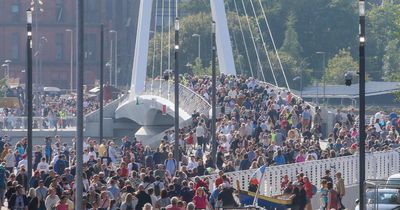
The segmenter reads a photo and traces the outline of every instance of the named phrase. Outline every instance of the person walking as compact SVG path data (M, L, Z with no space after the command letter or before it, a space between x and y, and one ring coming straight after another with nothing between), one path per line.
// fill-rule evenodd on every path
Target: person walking
M337 172L335 176L336 176L335 190L337 191L338 195L338 201L340 204L340 209L345 209L345 207L342 202L343 198L345 195L345 190L344 179L342 178L342 174L339 172Z

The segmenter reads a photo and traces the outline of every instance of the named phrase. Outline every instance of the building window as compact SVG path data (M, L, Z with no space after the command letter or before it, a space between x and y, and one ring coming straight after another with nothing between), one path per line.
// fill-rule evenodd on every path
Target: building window
M57 22L61 22L63 21L64 11L63 12L64 6L64 0L56 0L56 18Z
M12 34L12 45L11 54L12 60L19 60L19 52L20 46L19 37L19 33L17 32L13 33Z
M85 58L90 61L95 61L96 59L96 34L91 33L86 35L85 36L85 54Z
M60 60L59 61L64 59L64 34L60 33L57 33L56 36L56 41L55 39L56 45L56 60Z
M20 19L20 4L19 0L15 1L14 1L11 6L12 17L12 21L14 22L18 22Z

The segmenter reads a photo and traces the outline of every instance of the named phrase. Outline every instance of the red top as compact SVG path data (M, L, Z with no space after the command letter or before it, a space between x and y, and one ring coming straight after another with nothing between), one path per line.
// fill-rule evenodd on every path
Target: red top
M128 169L129 168L124 167L122 168L120 168L120 176L123 177L128 177L129 172Z
M189 145L193 144L193 135L189 135L189 137L185 140L187 140L187 144L191 144Z
M307 198L311 199L313 195L312 190L312 186L311 182L305 182L304 185L304 189L306 192Z
M208 184L202 180L200 180L194 185L193 190L196 191L199 187L203 187L208 191L209 189Z
M200 197L196 195L193 197L193 201L195 205L196 210L197 209L206 209L206 201L207 197L204 195Z
M66 204L61 204L61 203L57 205L56 210L68 210L68 204L64 203Z
M220 177L216 179L215 182L215 186L218 187L221 183L222 185L224 180Z

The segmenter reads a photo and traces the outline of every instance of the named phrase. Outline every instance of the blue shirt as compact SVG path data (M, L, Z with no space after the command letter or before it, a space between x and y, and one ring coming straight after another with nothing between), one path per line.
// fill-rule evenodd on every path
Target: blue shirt
M276 164L277 165L281 165L285 164L286 160L285 162L285 159L283 155L277 155L274 159L274 160Z

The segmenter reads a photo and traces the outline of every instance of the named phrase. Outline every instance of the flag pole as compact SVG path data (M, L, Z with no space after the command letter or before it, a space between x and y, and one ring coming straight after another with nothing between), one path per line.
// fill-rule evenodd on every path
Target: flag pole
M253 202L253 206L258 206L258 198L262 182L263 182L263 178L266 170L264 170L261 177L260 182L257 188L255 197L254 198ZM264 167L266 167L265 165ZM259 170L258 168L257 170Z

